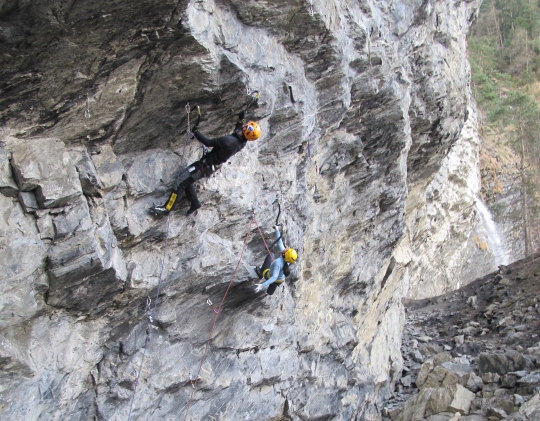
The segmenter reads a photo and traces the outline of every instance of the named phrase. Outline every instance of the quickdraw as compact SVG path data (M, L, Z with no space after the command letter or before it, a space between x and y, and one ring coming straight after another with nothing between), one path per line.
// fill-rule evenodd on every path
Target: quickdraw
M252 98L250 100L242 112L245 113L255 104L257 103L260 97L260 91L256 90L252 92L248 87L247 90L247 95Z
M185 108L187 115L187 126L186 135L182 151L181 162L184 163L185 152L187 144L187 142L190 137L192 138L193 134L191 131L190 126L190 113L191 109L189 103L187 103L185 107Z
M182 156L181 158L184 163L185 152L187 144L188 139L195 139L194 131L196 131L201 120L201 111L199 105L195 107L197 114L196 123L191 127L190 117L191 109L190 105L188 102L185 107L186 112L187 116L187 123L186 136L183 147ZM207 154L207 148L202 144L203 157Z
M152 301L150 297L148 295L145 308L145 313L148 313L148 315L150 323L153 323L153 319L151 311L150 313L151 305Z
M211 300L208 297L207 302L207 304L211 307L214 312L214 313L219 314L219 308L214 306Z
M187 103L185 107L187 115L187 128L186 133L191 136L193 140L194 136L193 132L197 130L199 124L201 119L201 113L200 108L198 105L196 106L197 118L195 125L191 129L190 118L190 111L191 111L189 102Z

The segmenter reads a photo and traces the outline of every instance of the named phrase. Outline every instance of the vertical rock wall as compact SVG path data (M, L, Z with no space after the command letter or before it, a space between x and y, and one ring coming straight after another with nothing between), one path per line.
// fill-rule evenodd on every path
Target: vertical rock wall
M467 206L474 201L476 153L474 114L469 97L465 36L480 0L452 2L434 1L162 1L30 2L0 2L2 47L0 173L2 286L2 415L9 418L181 419L380 419L378 402L388 396L401 369L402 297L424 291L439 291L458 281L448 275L458 264L475 221ZM186 202L180 202L169 219L154 220L146 209L165 200L178 169L202 156L200 146L185 133L196 103L202 108L201 131L211 136L227 133L255 90L261 91L259 103L247 116L260 122L264 135L235 156L210 178L197 183L203 207L195 215L185 218ZM270 245L278 198L281 204L286 243L299 251L300 258L286 284L272 296L254 293L254 266L261 263L266 252L260 231ZM218 303L227 296L217 315L206 302ZM456 222L436 223L440 213Z

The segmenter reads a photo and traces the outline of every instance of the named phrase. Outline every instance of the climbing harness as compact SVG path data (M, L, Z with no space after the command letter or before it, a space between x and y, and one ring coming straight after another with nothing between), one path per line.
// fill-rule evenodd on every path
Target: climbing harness
M145 359L148 346L150 342L150 334L153 328L157 328L153 323L157 308L159 296L161 291L161 287L168 247L170 222L170 213L167 218L166 237L159 279L153 306L151 308L151 301L150 297L147 297L146 308L151 310L149 317L149 321L146 330L146 335L145 342L143 346L143 352L138 370L136 374L136 377L133 382L133 392L128 417L128 421L131 419L131 416L138 385Z
M174 182L173 189L164 207L163 212L170 212L172 209L178 198L178 189L182 182L186 181L192 174L196 170L195 166L190 166L179 174ZM189 139L194 137L193 131L195 131L200 123L201 115L200 107L196 105L197 118L192 130L190 118L191 108L189 103L186 103L185 109L187 116L187 126L184 144L182 149L181 162L182 166L186 164L185 155L187 144ZM164 215L161 213L156 211L156 206L149 211L159 216ZM203 144L203 157L206 155L207 151Z

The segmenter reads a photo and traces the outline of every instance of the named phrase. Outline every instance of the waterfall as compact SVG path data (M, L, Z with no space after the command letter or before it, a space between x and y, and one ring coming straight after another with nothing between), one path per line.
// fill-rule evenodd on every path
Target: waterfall
M480 199L476 199L476 204L482 224L486 232L488 245L489 249L493 255L495 265L505 265L509 264L509 257L501 234L495 222L491 213L485 204Z

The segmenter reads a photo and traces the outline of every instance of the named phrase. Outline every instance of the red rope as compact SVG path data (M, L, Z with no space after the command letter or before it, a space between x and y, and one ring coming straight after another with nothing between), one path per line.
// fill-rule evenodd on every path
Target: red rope
M188 413L193 400L193 398L203 365L205 361L207 352L213 337L213 332L216 325L217 319L224 303L233 281L234 281L244 253L246 248L253 221L257 223L254 214L253 214L249 227L248 231L245 237L244 243L240 257L233 274L222 299L218 307L217 306L218 311L216 312L214 308L215 314L209 337L206 343L198 370L196 378L191 382L193 389L191 393L190 398L187 404L185 417L184 420L187 420ZM259 228L259 232L261 232L258 223L257 226ZM263 239L264 242L264 236Z

